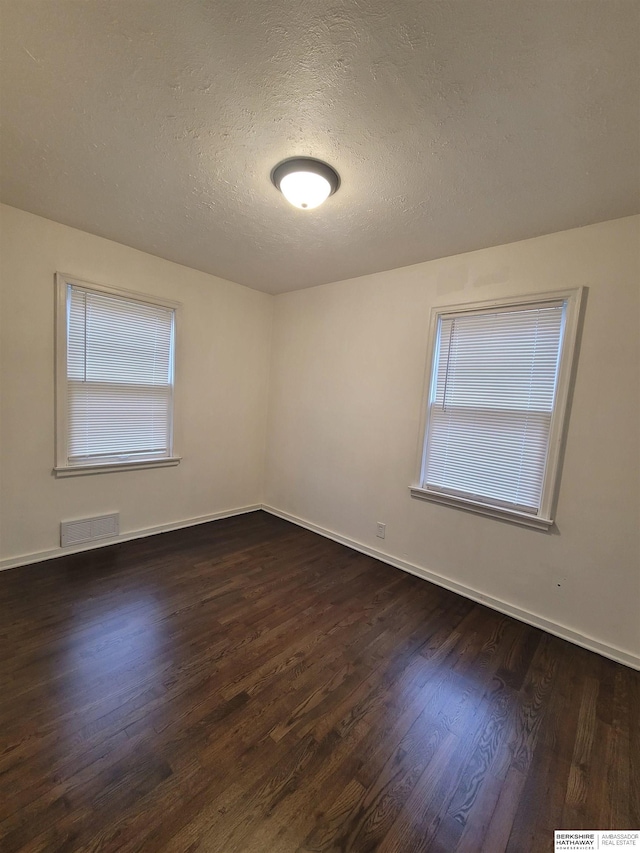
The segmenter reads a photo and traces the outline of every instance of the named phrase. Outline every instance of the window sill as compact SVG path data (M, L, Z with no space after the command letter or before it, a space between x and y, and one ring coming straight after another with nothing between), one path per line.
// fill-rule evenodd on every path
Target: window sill
M553 519L544 518L504 508L497 507L458 497L439 493L411 485L410 490L412 497L462 509L506 521L541 530L549 530L554 523Z
M122 471L139 470L151 468L170 467L176 466L181 462L181 457L170 457L166 458L143 461L110 463L86 465L62 466L58 466L53 469L56 478L60 478L71 477Z

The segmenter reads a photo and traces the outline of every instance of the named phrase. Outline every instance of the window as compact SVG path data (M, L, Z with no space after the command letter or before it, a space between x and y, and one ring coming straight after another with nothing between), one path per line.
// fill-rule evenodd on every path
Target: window
M56 377L57 417L57 461L55 472L60 476L176 464L180 461L173 450L174 349L176 305L144 296L85 283L57 273L57 354Z
M569 291L496 302L433 309L432 315L430 356L424 412L424 439L421 456L419 486L411 488L413 496L461 507L545 529L551 526L559 462L583 288Z

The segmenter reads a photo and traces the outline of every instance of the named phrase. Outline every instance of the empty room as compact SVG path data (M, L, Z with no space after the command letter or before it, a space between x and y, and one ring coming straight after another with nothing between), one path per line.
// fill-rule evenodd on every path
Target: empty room
M551 853L568 850L640 849L640 6L637 0L298 0L0 0L0 852L5 853Z

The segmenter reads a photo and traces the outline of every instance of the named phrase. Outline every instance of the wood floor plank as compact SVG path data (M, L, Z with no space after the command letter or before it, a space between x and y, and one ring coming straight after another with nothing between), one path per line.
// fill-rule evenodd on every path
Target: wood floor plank
M7 853L319 853L325 851L364 853L541 853L552 849L553 828L631 829L639 826L640 674L261 511L0 573L0 852Z

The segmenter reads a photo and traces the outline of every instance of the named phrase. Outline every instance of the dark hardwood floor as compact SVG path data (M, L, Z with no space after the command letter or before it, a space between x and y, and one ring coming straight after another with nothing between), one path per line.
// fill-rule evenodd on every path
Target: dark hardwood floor
M225 853L287 853L321 851L541 853L552 850L554 828L640 828L639 800L640 736L638 725L640 674L259 511L252 514L1 573L0 750L0 848L3 852L158 851Z

